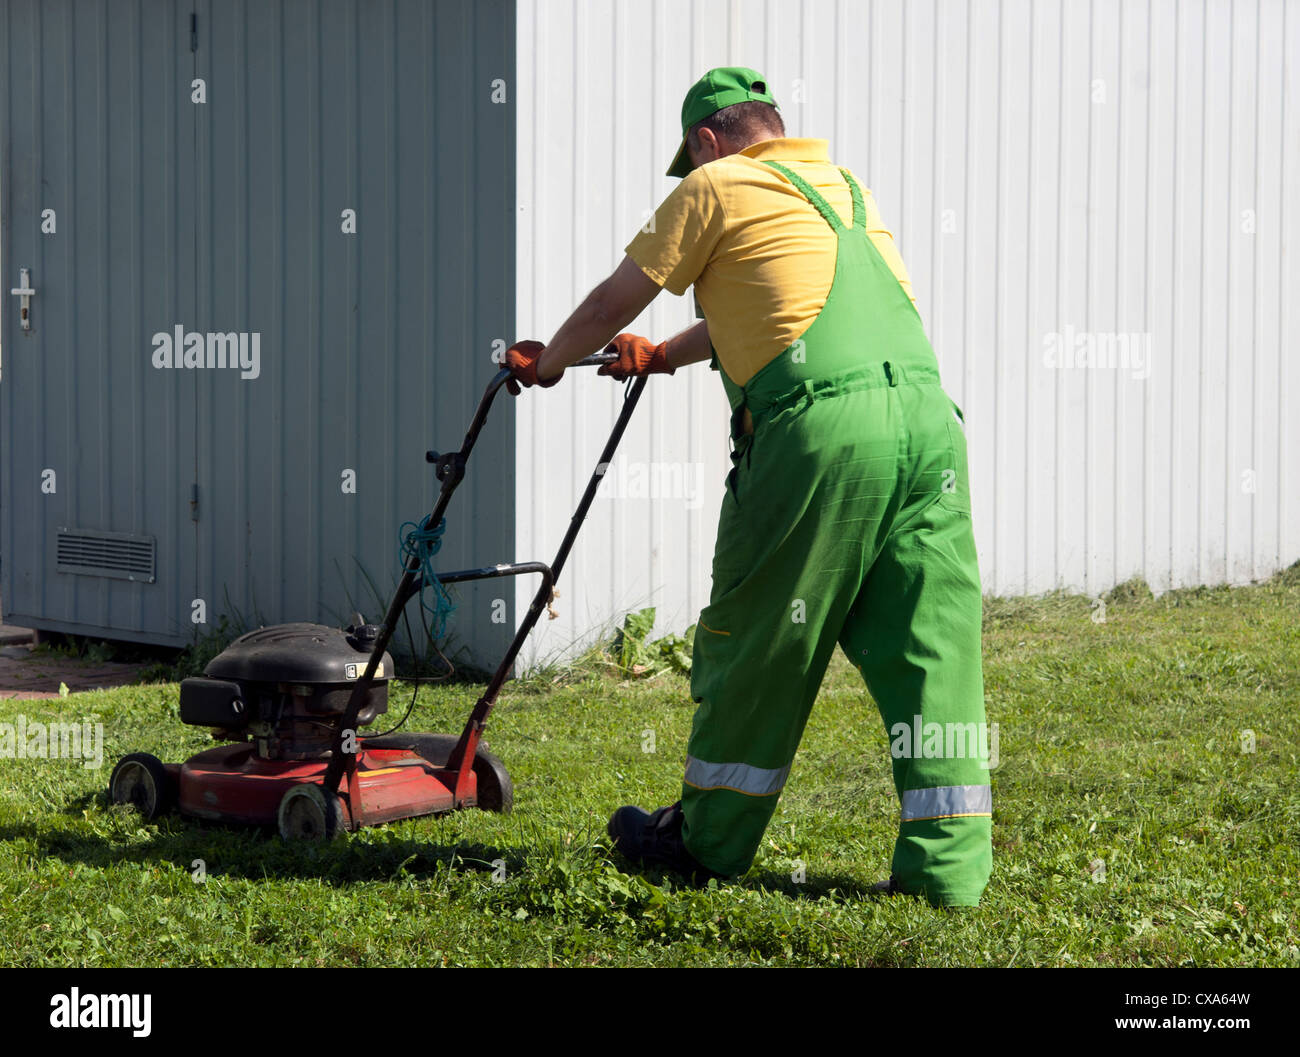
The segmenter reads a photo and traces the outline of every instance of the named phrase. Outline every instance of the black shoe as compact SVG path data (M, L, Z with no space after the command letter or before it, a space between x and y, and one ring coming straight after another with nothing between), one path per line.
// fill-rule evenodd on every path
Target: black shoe
M699 863L685 848L681 835L683 816L680 801L650 814L636 806L623 806L611 816L607 828L615 849L631 862L639 866L658 866L707 882L709 878L724 879L724 875L718 874Z

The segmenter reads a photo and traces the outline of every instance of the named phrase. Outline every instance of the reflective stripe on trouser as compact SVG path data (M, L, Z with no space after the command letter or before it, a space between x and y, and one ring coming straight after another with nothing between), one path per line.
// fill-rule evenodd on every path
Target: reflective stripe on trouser
M902 796L901 817L903 821L916 821L932 819L990 815L992 806L991 787L986 785L954 786L906 790Z
M757 768L741 763L712 763L688 757L684 782L698 789L726 789L752 796L765 796L781 792L789 772L789 767L774 769Z
M699 862L732 876L750 867L784 782L750 782L757 772L783 776L790 767L831 654L839 642L872 691L889 735L895 786L903 813L891 869L902 888L944 904L977 904L991 870L991 800L986 762L981 654L981 592L970 515L964 430L937 380L897 383L900 371L879 370L810 387L803 399L757 416L758 425L729 479L720 518L711 603L702 611L695 638L691 694L699 703L687 752L692 761L683 786L684 842ZM956 739L927 736L957 727Z

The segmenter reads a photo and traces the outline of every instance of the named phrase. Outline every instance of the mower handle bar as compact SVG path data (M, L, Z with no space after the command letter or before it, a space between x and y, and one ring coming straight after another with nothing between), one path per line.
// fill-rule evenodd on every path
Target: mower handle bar
M586 357L570 365L572 367L597 367L612 363L618 362L618 354L602 351ZM489 396L512 378L514 372L507 366L503 366L489 384L487 392Z
M583 520L647 380L642 375L627 389L620 414L554 561L543 575L543 582L498 669L474 709L458 743L447 763L461 770L457 793L468 769L463 766L465 759L473 760L479 737L499 690L542 609L551 596ZM394 593L362 675L355 683L337 731L323 782L326 792L337 793L346 770L350 789L356 777L355 755L343 752L344 734L353 730L380 663L404 607L422 586L421 555L413 548L402 579ZM498 390L514 373L504 366L486 388L459 451L447 453L426 452L426 460L437 465L436 476L442 484L433 510L424 523L434 527L441 522L451 497L464 476L466 464ZM582 359L571 366L595 366L618 361L618 355L603 351ZM542 571L525 563L513 567L521 571Z

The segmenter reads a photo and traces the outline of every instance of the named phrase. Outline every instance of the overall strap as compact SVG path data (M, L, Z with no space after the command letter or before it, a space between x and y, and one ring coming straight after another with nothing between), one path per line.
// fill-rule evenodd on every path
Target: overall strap
M866 223L864 197L861 188L851 175L846 169L840 168L840 172L848 184L851 192L852 200L852 227L865 233L866 229Z
M833 229L838 233L845 230L845 226L836 211L808 182L788 168L774 161L768 160L763 162L783 174L810 202ZM840 172L848 183L852 198L852 228L865 232L865 208L863 195L860 187L847 171L841 168Z

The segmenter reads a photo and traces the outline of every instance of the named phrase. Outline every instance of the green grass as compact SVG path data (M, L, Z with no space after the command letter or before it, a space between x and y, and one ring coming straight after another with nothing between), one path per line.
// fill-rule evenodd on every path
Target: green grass
M274 835L169 818L153 825L105 804L103 792L113 760L133 750L177 760L209 744L206 733L178 722L175 684L0 704L0 721L99 718L105 727L105 763L98 772L69 761L0 759L0 964L67 965L1300 965L1300 714L1300 566L1261 586L1175 592L1154 600L1140 585L1124 585L1107 599L1104 623L1085 597L988 601L985 640L988 713L999 729L1000 766L993 772L995 871L981 908L944 912L907 897L873 897L866 889L887 874L896 818L885 732L854 670L837 654L758 860L741 882L697 891L667 875L626 875L605 847L604 821L623 802L653 807L676 799L692 711L687 680L674 674L627 682L593 658L507 685L487 737L517 782L515 814L472 812L369 829L330 846L286 846ZM464 683L422 690L411 729L458 731L479 689ZM791 881L795 860L806 862L806 882ZM399 717L407 696L398 688L389 707ZM654 730L657 753L642 752L646 730ZM1255 752L1241 752L1244 730L1254 731ZM207 880L191 879L200 858Z

